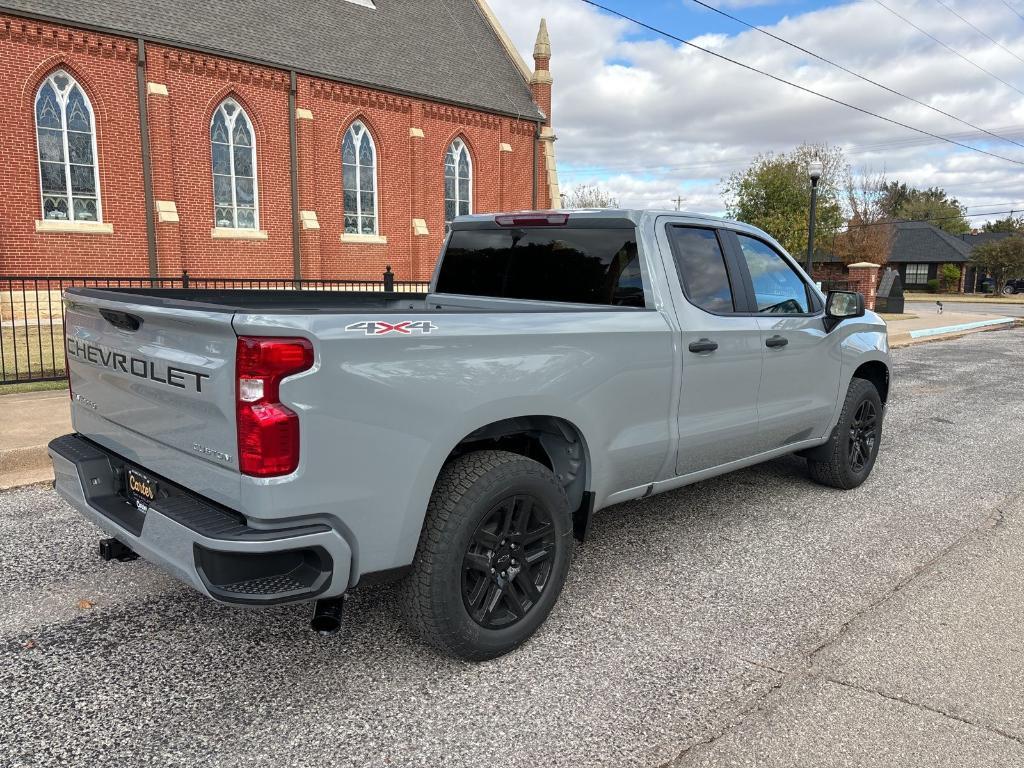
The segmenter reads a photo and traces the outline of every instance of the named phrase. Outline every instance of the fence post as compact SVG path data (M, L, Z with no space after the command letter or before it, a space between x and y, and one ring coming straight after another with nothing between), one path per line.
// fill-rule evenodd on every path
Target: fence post
M189 288L189 280L190 282L189 274L187 270L182 270L182 278L181 276L182 283L182 287L185 289Z
M394 275L390 265L387 265L383 275L384 289L385 292L394 292Z

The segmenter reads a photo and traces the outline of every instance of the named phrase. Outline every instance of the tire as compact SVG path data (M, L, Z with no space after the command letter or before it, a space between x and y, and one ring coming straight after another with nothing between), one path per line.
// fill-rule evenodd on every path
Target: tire
M1004 286L1002 293L1005 295L1014 295L1016 291L1015 290L1015 285L1009 284Z
M562 590L570 564L573 544L571 516L566 495L550 470L534 460L508 452L485 450L464 455L445 465L433 489L412 570L402 584L402 607L412 628L424 641L444 653L467 660L480 661L506 654L525 642L545 620Z
M820 484L844 490L856 488L864 482L870 474L879 450L883 418L883 411L878 391L870 381L854 377L850 383L839 420L828 442L813 452L813 458L809 457L807 461L811 478Z

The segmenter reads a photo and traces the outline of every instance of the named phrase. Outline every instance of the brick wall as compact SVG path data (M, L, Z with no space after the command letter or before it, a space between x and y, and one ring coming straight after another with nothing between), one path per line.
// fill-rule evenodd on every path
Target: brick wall
M147 274L148 262L136 78L137 51L133 41L0 15L0 119L0 158L8 172L7 188L0 202L0 274ZM431 273L444 236L444 155L452 138L462 137L473 158L473 211L484 212L532 207L535 123L306 77L299 77L297 95L300 210L315 212L300 232L303 276L377 278L389 263L399 279L426 279ZM154 198L162 212L155 222L159 273L172 276L184 269L197 276L244 276L291 277L293 266L289 130L288 72L151 44L145 61ZM35 221L41 218L33 104L37 86L53 69L65 68L80 82L94 106L104 222L114 225L110 234L35 232ZM213 201L209 129L212 112L229 94L245 108L255 131L259 198L259 228L267 233L265 239L221 239L212 237ZM377 149L379 231L387 243L342 243L343 219L340 147L344 133L355 118L365 122ZM541 201L547 191L543 172L537 182ZM413 222L419 218L427 225L416 234Z
M146 274L147 248L136 79L136 48L132 41L0 16L0 163L4 169L4 189L0 199L0 273L96 274L101 273ZM85 89L94 109L103 220L113 224L112 234L36 233L35 222L42 218L34 113L35 94L42 81L58 67L69 71Z

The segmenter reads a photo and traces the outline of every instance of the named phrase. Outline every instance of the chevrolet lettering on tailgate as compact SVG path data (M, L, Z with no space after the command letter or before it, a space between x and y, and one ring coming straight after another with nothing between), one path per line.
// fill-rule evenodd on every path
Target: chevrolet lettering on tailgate
M168 365L165 377L161 378L157 371L155 362L120 352L105 349L100 346L74 338L68 337L66 341L67 356L97 366L106 368L182 389L192 389L198 393L202 393L202 383L204 379L210 379L210 375Z

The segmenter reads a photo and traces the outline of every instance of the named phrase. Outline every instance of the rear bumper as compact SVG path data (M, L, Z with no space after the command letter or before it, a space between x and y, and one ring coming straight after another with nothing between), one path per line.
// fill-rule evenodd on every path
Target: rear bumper
M352 555L349 545L336 530L321 522L269 530L249 528L243 515L225 508L157 476L160 494L143 513L124 493L126 467L131 466L156 476L144 467L140 467L76 434L59 437L49 444L57 492L91 521L145 558L159 565L208 596L223 603L257 605L285 603L341 595L348 585Z

